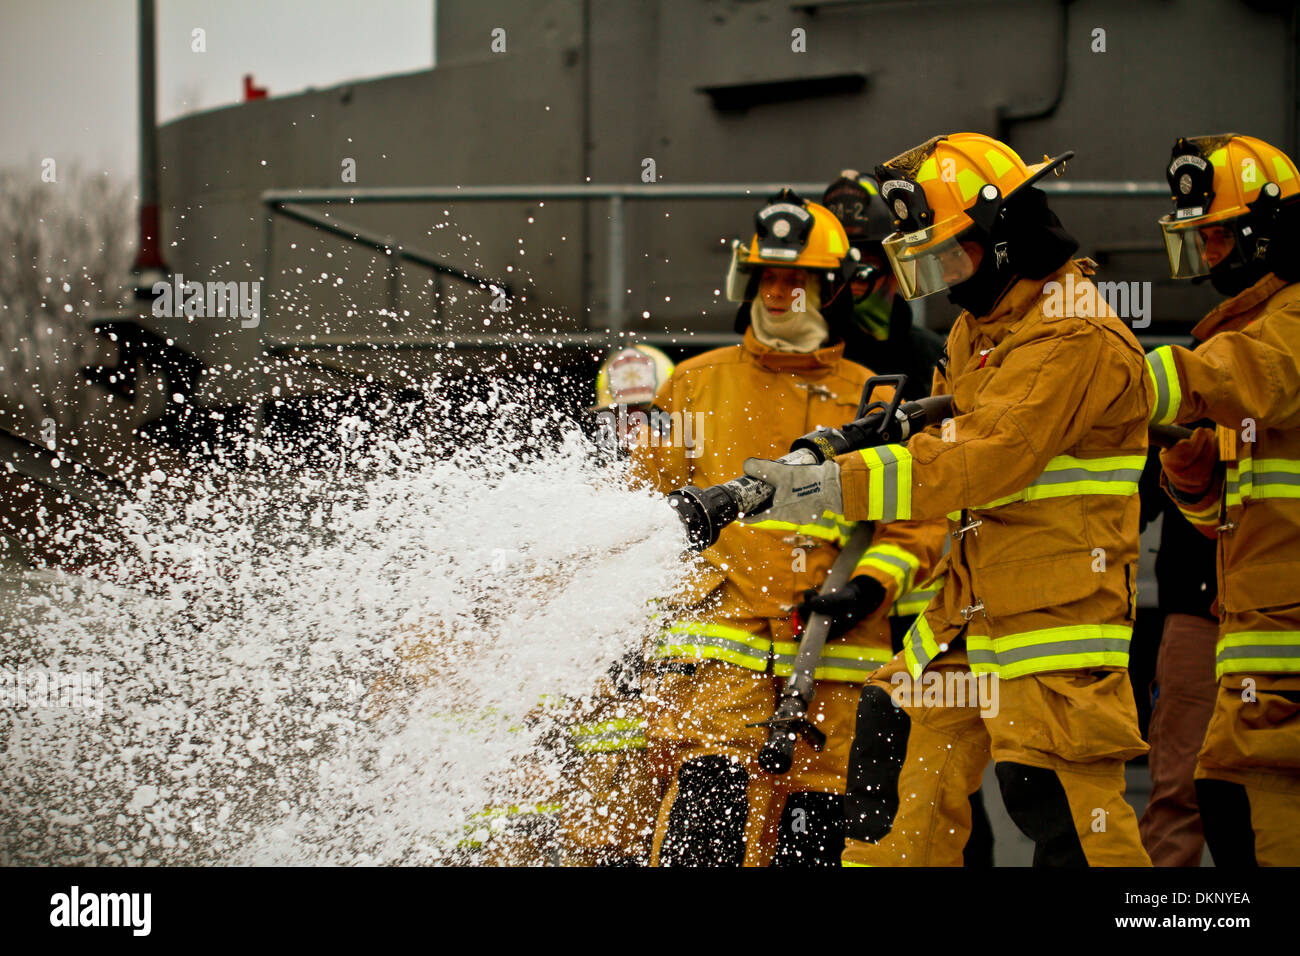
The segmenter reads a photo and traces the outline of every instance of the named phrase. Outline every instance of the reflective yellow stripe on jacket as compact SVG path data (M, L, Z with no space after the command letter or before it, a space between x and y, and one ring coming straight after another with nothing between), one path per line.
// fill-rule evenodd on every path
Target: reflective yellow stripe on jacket
M769 655L774 655L774 675L787 677L792 671L799 644L792 642L773 642L738 628L716 623L680 623L661 634L656 649L656 658L703 658L720 660L756 671L766 671ZM816 679L861 683L875 670L893 656L889 649L837 643L827 645L823 650L815 675Z
M1221 637L1216 646L1216 678L1233 673L1300 673L1300 631L1255 631L1228 634Z
M845 519L841 516L826 511L817 521L807 524L801 524L772 520L759 521L748 525L737 525L742 528L784 532L809 536L830 542L841 548L846 544L856 524Z
M1144 455L1124 455L1085 459L1061 454L1049 460L1040 476L1024 489L1013 494L976 507L970 510L986 510L1012 503L1087 494L1132 495L1137 493L1139 480L1146 461ZM960 517L958 513L948 516L956 520Z
M942 587L942 579L937 583L929 588L914 589L895 602L890 612L890 617L904 617L916 615L922 613Z
M1174 497L1173 501L1185 518L1195 526L1206 528L1216 528L1220 523L1220 508L1221 498L1217 496L1195 506L1187 504Z
M910 520L911 513L912 458L906 446L899 444L889 444L860 450L860 454L869 469L868 506L867 520L882 521Z
M823 650L813 676L818 680L833 680L854 683L862 683L877 669L892 658L892 651L888 648L878 648L860 645L826 644ZM774 658L774 675L784 677L793 673L794 660L798 650L798 644L793 642L775 642L773 646Z
M772 641L739 628L716 623L685 622L676 624L660 634L655 651L656 658L717 659L756 671L766 671Z
M971 670L976 673L992 673L1003 679L1011 679L1040 672L1098 667L1127 667L1132 628L1125 625L1081 624L1041 629L995 638L968 634L966 640L968 660Z
M992 638L983 635L967 634L966 647L970 669L976 673L992 673L1004 680L1042 672L1097 667L1127 667L1132 628L1124 625L1081 624L1041 629ZM922 614L917 618L904 640L904 658L912 678L919 678L927 665L948 647L937 642L927 620Z
M1153 388L1155 399L1152 405L1150 420L1152 424L1163 425L1173 424L1176 420L1182 399L1177 369L1173 357L1171 346L1162 346L1145 355L1148 379Z
M585 753L604 753L647 749L646 733L647 721L643 718L622 718L576 724L570 728L571 741L577 751Z
M924 614L919 614L904 637L904 659L909 672L913 678L919 678L927 665L937 656L948 649L948 644L939 644Z
M1225 482L1225 490L1228 507L1240 505L1247 499L1265 499L1300 498L1300 462L1286 459L1260 459L1244 458L1237 463L1228 465Z
M912 590L915 580L915 576L920 566L920 559L899 546L887 542L873 545L866 550L852 573L856 576L869 568L885 574L894 580L896 585L895 593L901 596Z

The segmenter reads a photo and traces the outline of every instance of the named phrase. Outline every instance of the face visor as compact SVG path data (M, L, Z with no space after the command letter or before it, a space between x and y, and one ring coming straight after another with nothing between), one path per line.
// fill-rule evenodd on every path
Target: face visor
M1236 237L1228 222L1207 223L1196 219L1180 221L1173 216L1166 216L1159 220L1164 240L1172 278L1189 278L1209 275L1212 268L1232 258L1236 250Z
M884 240L883 246L898 282L899 292L908 300L924 297L962 283L974 275L982 255L982 246L972 238L963 240L962 235L969 235L969 231L936 241L932 237L934 230L923 230L913 233L896 233Z

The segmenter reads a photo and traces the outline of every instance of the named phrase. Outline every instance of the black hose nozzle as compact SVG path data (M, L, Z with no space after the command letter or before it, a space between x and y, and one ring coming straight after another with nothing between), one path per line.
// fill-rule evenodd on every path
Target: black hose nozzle
M807 714L814 691L810 679L806 700L803 695L791 689L788 685L773 717L749 726L762 726L768 728L768 736L758 755L758 763L764 771L779 775L787 773L791 768L797 738L803 736L813 750L820 752L825 748L826 735L808 720Z
M778 461L789 464L819 464L846 453L893 442L903 442L918 431L947 417L952 411L952 396L940 396L899 404L904 375L873 377L867 384L859 417L841 428L822 428L801 437L792 443L790 452ZM765 483L746 475L705 489L689 485L670 494L667 499L684 523L692 550L702 551L715 543L721 530L741 516L761 513L771 506L774 490ZM866 399L879 382L898 381L893 400L887 404L878 401L867 406Z

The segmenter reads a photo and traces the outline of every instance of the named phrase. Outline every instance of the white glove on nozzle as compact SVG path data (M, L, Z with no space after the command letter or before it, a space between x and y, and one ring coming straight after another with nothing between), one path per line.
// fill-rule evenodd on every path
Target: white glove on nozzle
M775 489L772 506L768 510L743 518L741 523L750 524L767 520L785 521L794 524L808 524L820 519L825 511L841 515L843 507L839 465L831 460L818 465L792 465L764 459L748 458L743 467L745 475L762 481Z

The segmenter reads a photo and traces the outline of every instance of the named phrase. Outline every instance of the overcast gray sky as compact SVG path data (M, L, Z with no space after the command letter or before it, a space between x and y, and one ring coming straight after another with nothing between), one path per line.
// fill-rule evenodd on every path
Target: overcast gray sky
M159 122L192 112L241 101L246 72L273 96L365 77L425 69L433 65L433 0L159 0L157 16ZM136 0L0 0L0 166L37 165L45 157L117 174L134 174L136 159ZM192 31L197 27L206 31L206 53L192 52Z

